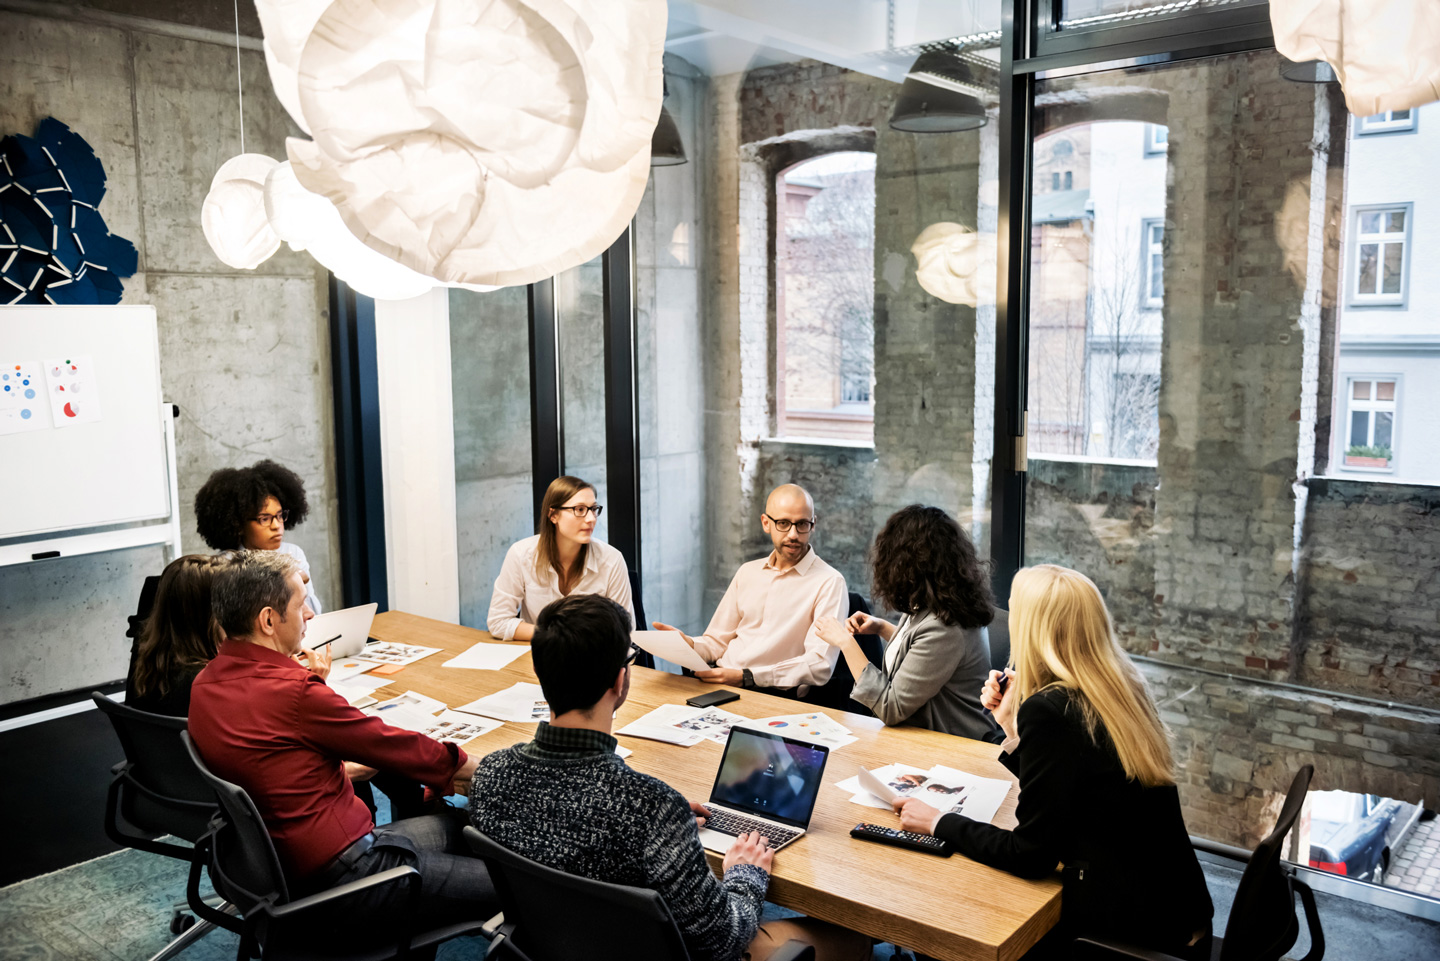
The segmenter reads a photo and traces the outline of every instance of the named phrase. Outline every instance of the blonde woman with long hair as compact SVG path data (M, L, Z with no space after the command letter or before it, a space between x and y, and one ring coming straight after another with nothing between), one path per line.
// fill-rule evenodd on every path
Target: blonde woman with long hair
M1062 922L1042 944L1044 957L1077 936L1113 937L1159 950L1182 952L1203 949L1214 910L1182 818L1168 737L1144 680L1116 640L1111 617L1096 585L1081 573L1051 564L1018 571L1011 588L1010 615L1012 670L990 672L980 698L1007 735L999 760L1019 778L1020 793L1013 832L952 813L943 814L915 799L897 803L904 829L939 836L967 857L1023 877L1041 878L1063 865Z
M633 622L634 616L627 565L621 552L593 536L604 506L599 505L593 485L575 476L562 476L551 482L543 499L538 533L510 546L495 584L487 620L489 632L500 640L528 641L533 637L535 620L549 603L572 594L600 594L625 607Z

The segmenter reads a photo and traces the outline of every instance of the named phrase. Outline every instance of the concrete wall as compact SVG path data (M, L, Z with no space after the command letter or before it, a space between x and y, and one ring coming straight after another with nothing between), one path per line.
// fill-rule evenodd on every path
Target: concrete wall
M166 34L163 28L65 19L68 8L56 4L56 17L0 11L0 130L28 134L45 115L64 121L89 141L105 166L109 189L100 209L112 231L133 241L139 250L139 273L126 281L125 303L153 303L159 317L161 374L165 397L181 406L177 435L185 551L207 551L194 531L193 496L211 471L271 457L296 470L306 481L312 516L290 536L307 551L320 600L331 607L339 602L334 506L332 407L324 277L310 257L283 249L255 271L232 271L214 257L200 230L199 210L216 168L239 151L235 45ZM143 578L164 566L160 549L139 549L83 558L53 560L0 571L0 703L106 682L124 676L128 655L124 616L133 612ZM281 158L285 136L298 133L271 93L261 52L247 48L240 57L245 86L245 149Z

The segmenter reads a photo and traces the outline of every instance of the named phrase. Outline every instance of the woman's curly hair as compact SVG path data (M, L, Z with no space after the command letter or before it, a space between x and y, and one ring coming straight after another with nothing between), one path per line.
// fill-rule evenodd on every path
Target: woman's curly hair
M195 507L198 533L211 548L218 551L241 549L244 525L258 514L267 497L274 497L289 514L284 526L290 530L305 521L309 509L303 481L296 473L266 458L249 467L220 469L213 472L196 495Z
M988 574L988 565L980 560L972 542L957 522L941 508L913 504L894 513L876 536L871 555L874 593L879 601L889 608L911 615L932 612L946 624L968 629L988 625L994 618L995 607Z

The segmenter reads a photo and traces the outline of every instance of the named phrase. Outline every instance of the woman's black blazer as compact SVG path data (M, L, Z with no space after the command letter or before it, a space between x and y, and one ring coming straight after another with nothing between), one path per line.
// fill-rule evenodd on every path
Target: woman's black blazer
M1190 843L1174 785L1147 788L1126 777L1111 740L1101 724L1092 738L1086 731L1080 709L1066 688L1052 687L1025 700L1017 717L1018 746L999 760L1019 777L1018 826L1011 832L952 813L941 818L934 832L963 854L979 862L1028 878L1045 877L1063 863L1062 923L1071 934L1110 937L1162 950L1186 944L1197 930L1207 930L1214 911L1204 877Z

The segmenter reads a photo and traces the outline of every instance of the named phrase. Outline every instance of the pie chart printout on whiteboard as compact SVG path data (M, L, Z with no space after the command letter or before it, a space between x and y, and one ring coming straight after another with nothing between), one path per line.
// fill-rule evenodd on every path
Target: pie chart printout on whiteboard
M39 361L18 359L0 354L0 435L26 431L47 430L52 428L49 402L44 396L45 386Z
M76 355L71 357L47 359L44 363L47 393L49 397L54 426L58 428L102 420L102 410L95 373L95 363L90 355Z

